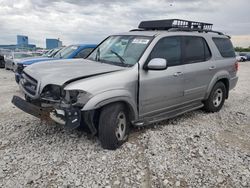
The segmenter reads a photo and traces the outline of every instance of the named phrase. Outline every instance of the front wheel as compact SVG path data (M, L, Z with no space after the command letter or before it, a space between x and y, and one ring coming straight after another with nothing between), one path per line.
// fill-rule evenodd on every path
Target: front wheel
M224 104L226 97L226 91L227 91L225 86L223 82L219 82L217 83L216 83L211 92L208 99L205 101L204 102L204 110L208 112L216 112L220 111L222 107Z
M116 149L124 143L128 138L130 123L126 107L121 103L116 103L105 106L101 111L99 122L99 139L103 148L106 149L114 150Z

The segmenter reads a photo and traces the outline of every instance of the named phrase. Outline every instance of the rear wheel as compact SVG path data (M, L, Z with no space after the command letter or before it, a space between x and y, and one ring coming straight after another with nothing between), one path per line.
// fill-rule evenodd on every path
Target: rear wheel
M113 103L115 104L111 104L104 107L103 108L100 115L99 126L99 139L103 148L106 149L114 150L116 149L124 143L128 138L130 124L128 115L126 107L121 103Z
M226 93L227 91L225 86L223 82L220 82L216 83L211 92L208 99L205 101L204 102L204 110L208 112L216 112L220 111L220 110L224 104L224 102L226 98Z

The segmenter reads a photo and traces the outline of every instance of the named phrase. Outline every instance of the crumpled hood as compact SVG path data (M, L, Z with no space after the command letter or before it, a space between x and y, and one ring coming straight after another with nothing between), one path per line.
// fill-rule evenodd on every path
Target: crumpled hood
M49 84L53 84L62 86L66 83L67 83L88 77L92 77L93 76L107 73L122 70L126 68L118 66L97 62L84 59L66 59L64 60L56 60L52 62L43 62L29 66L24 69L24 72L38 81L38 84L40 84L40 89L43 89L43 87Z

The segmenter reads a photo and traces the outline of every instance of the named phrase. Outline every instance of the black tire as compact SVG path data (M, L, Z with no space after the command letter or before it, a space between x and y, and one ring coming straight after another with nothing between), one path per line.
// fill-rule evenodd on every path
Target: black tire
M125 106L121 103L113 103L102 108L99 121L99 139L101 143L101 146L105 149L114 150L116 149L120 146L126 141L127 141L129 132L130 124L128 113L128 112ZM120 126L123 134L120 135L118 130L119 124Z
M2 60L2 63L0 59L0 68L5 68L5 64Z
M212 112L212 113L220 111L222 107L224 104L226 97L227 90L224 83L222 82L217 82L211 91L211 92L207 100L205 101L204 102L204 107L203 109L207 112ZM219 93L221 93L221 97L218 97L220 102L216 102L215 98L216 98L217 94L218 96L218 91L220 91Z

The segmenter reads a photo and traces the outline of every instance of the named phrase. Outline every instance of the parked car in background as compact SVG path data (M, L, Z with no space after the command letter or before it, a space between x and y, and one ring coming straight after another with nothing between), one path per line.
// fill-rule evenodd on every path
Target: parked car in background
M42 52L38 52L34 51L35 52L31 52L32 56L35 57L39 57L43 55L43 53Z
M240 52L239 55L240 56L242 57L243 61L247 61L250 60L250 52Z
M214 113L220 111L229 95L229 91L236 86L238 79L237 73L238 69L238 63L235 57L235 52L229 36L212 30L212 24L203 23L175 19L177 20L162 20L141 22L138 29L108 37L85 59L71 60L58 60L51 63L42 63L30 66L25 69L19 85L21 89L25 94L25 100L17 96L12 99L13 104L24 111L34 116L44 119L49 117L56 122L68 128L76 128L82 125L89 129L92 135L98 135L102 147L106 149L116 149L128 139L129 131L131 126L143 126L165 120L202 107L205 111Z
M11 56L12 51L7 49L0 49L0 68L5 68L5 58Z
M42 57L54 57L55 56L57 52L58 52L63 48L55 48L53 49L52 49L43 54Z
M24 68L32 64L38 63L40 62L56 60L61 59L83 58L86 58L89 54L97 45L95 44L80 44L78 45L71 45L64 48L60 50L52 57L46 57L30 59L24 59L23 61L19 61L17 64L17 66L15 69L15 79L18 84Z
M5 66L5 61L4 56L0 54L0 68L4 68Z
M12 55L5 58L5 69L10 70L14 70L14 68L17 64L19 59L30 57L32 57L32 53L24 52L12 52Z
M250 53L246 55L247 59L247 61L250 61Z
M49 51L51 50L45 49L38 49L40 50L36 50L36 52L42 54L42 55L48 52Z
M243 56L237 55L239 56L236 56L237 61L242 62L247 61L247 56Z

